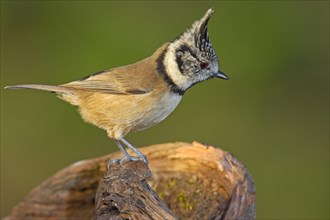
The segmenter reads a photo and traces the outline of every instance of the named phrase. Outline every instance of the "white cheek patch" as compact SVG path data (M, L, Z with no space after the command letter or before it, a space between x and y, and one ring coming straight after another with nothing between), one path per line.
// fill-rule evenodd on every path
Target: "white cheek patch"
M174 45L172 43L168 48L164 58L164 64L168 75L172 80L180 89L185 90L190 87L192 83L190 80L189 76L183 75L180 70L176 61L176 49Z

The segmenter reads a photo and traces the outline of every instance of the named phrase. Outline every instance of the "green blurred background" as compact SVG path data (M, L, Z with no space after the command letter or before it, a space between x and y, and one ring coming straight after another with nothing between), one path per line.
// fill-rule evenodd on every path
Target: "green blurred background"
M220 147L232 153L247 166L254 178L257 191L257 219L329 219L329 1L237 1L199 2L193 1L173 2L157 2L55 1L43 2L1 1L1 86L23 83L61 84L77 79L97 71L135 62L148 56L163 43L173 39L191 25L193 21L201 17L210 6L216 10L209 24L209 34L221 63L221 69L231 77L231 81L211 80L192 88L172 115L156 127L128 136L128 140L138 146L175 141L199 141ZM100 156L117 150L115 144L108 139L104 131L83 122L75 108L46 92L32 91L11 91L1 89L1 217L6 216L12 207L24 197L34 186L64 167L78 160Z

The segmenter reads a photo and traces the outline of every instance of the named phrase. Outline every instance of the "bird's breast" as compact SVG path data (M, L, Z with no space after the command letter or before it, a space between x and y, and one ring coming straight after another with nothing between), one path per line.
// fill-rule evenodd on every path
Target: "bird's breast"
M134 130L142 130L148 128L157 124L162 121L170 115L177 106L183 97L170 91L168 91L162 96L158 98L155 98L153 103L150 106L149 110L145 112L145 113L138 121Z

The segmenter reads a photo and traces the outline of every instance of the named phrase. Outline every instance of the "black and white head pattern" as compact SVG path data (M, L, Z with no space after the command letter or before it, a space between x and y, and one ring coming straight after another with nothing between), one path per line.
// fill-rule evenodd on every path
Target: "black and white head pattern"
M167 73L173 82L181 89L185 91L190 87L195 84L215 76L215 75L219 70L219 62L211 43L208 34L208 21L213 13L213 9L209 9L201 19L194 22L191 28L186 31L171 43L168 48L164 58L164 62Z

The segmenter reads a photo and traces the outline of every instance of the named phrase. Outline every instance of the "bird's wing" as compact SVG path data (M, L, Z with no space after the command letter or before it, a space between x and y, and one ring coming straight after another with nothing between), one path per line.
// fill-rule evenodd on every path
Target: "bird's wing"
M141 88L126 88L115 83L107 81L93 80L89 80L87 81L76 81L66 84L63 85L63 86L77 89L86 90L104 93L117 94L145 94L149 92L148 90Z
M104 71L93 74L83 78L83 79L75 81L62 85L63 86L77 89L86 90L104 93L117 94L133 94L138 95L145 94L150 92L152 88L152 84L145 82L149 80L142 79L143 73L137 73L137 68L133 68L127 65L126 68L122 67Z
M62 85L61 86L83 90L87 90L105 93L118 94L128 94L141 95L146 94L156 89L163 88L164 81L163 77L159 73L159 59L166 50L168 43L165 43L159 48L149 57L145 59L132 64L99 72L85 77L77 81Z

